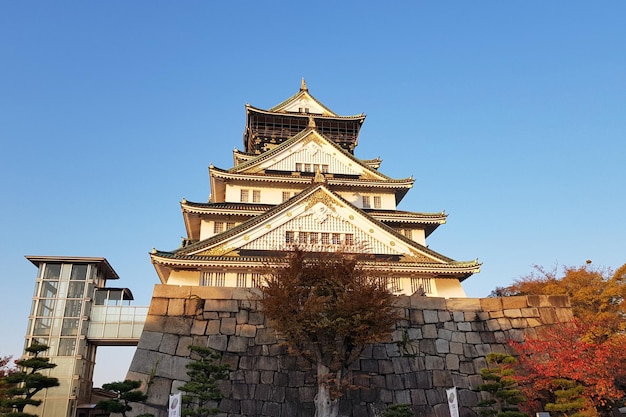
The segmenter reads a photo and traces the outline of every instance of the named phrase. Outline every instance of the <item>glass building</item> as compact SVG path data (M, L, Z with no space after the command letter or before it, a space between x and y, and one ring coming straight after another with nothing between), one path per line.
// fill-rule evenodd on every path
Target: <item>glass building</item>
M137 346L149 307L132 307L133 295L128 288L107 287L107 281L120 278L105 258L37 256L26 256L38 269L26 336L25 347L37 342L49 346L49 350L44 353L56 367L47 371L47 375L58 378L60 385L40 392L36 398L43 400L39 407L28 407L25 411L45 417L85 417L95 415L92 382L98 346Z

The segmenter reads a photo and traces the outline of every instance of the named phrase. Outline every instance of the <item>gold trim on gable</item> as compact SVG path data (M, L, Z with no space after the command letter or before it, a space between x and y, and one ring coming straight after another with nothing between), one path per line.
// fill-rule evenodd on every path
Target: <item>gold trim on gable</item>
M320 202L332 210L336 212L335 206L344 207L344 206L329 195L322 191L318 191L304 200L306 203L305 211L309 210L312 207L316 204Z
M234 256L239 256L239 252L232 247L228 247L224 245L220 245L215 247L214 247L202 252L195 254L197 256Z
M409 248L410 252L411 250L411 255L404 255L401 260L401 262L410 262L431 263L438 263L432 259L413 249Z

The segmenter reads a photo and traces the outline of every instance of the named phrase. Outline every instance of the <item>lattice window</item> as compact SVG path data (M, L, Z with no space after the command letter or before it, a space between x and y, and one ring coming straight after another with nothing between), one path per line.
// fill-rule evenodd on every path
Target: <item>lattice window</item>
M370 200L370 196L362 196L362 207L365 208L370 208L371 206Z
M344 244L347 246L351 246L354 245L354 235L346 232L344 240Z
M237 287L247 287L247 274L245 273L238 273L237 276L237 284L236 282Z
M332 236L332 244L337 245L339 245L341 242L341 235L338 233L333 233Z
M226 225L226 230L229 230L235 227L235 222L227 222Z
M417 293L423 295L430 294L432 293L431 284L431 278L419 278L411 277L411 289L412 293Z
M314 232L311 232L309 238L310 244L314 245L318 243L318 238L319 234Z
M218 287L224 287L225 285L225 272L218 272L216 273L215 274L215 286Z
M224 230L224 222L216 222L218 221L214 222L214 232L215 234L222 233Z
M248 202L249 200L249 190L245 189L241 189L240 192L240 202Z
M295 243L295 233L292 231L286 231L285 234L285 242L289 244L294 243Z
M290 197L290 192L286 191L283 191L282 194L282 200L283 202L287 201Z
M387 284L390 291L395 293L403 291L402 290L402 282L401 278L395 277L391 277L387 279Z
M200 281L200 286L212 286L213 284L213 273L209 272L204 271L206 272L201 272Z
M321 243L324 245L328 245L330 242L329 237L330 239L330 237L329 233L321 233Z
M413 239L413 233L412 229L403 229L403 235L410 239Z
M257 288L261 287L263 285L262 276L260 273L253 273L252 276L252 287Z
M374 196L373 199L374 204L374 208L380 209L382 207L381 198L380 196Z
M307 244L308 236L307 232L299 232L298 235L298 243L303 244Z
M253 203L260 203L261 201L261 191L259 190L253 190Z

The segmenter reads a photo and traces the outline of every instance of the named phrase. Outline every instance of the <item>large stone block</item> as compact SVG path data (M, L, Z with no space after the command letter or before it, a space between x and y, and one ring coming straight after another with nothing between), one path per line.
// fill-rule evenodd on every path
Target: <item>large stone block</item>
M526 296L515 296L511 297L505 297L501 298L502 302L502 310L513 309L520 309L524 308L529 307L528 300Z
M137 348L139 350L149 350L158 351L160 345L163 338L163 333L159 332L148 331L144 330L141 335Z
M163 329L162 330L164 334L168 333L172 334L181 335L191 335L191 327L193 322L193 318L181 317L165 317Z
M185 299L190 297L191 293L191 289L197 287L183 286L166 285L158 284L154 286L152 298L163 298L167 299L180 298Z
M423 315L425 324L426 323L437 323L439 322L439 318L438 311L436 310L423 310Z
M235 313L239 311L239 306L237 300L210 299L206 299L205 302L204 309L205 311L220 312L233 312Z
M148 315L161 315L163 316L167 314L168 302L168 298L153 298L150 303L149 309L148 311Z
M481 306L482 310L487 311L498 311L503 309L502 300L501 298L481 298L480 301Z
M249 338L236 336L230 336L228 341L227 350L229 352L246 352L248 345Z
M448 388L452 386L453 382L452 377L450 371L444 370L433 370L433 387L444 387Z
M168 304L168 308L167 315L172 316L183 316L185 312L185 301L187 300L178 298L176 299L170 299Z
M214 350L219 351L219 352L226 351L228 344L228 336L224 335L210 335L207 342L207 346Z
M221 320L220 331L221 334L230 335L234 335L236 331L236 318L232 317L228 317Z
M159 347L159 351L166 354L173 355L175 354L178 344L179 336L174 334L166 333L163 337L162 341Z
M257 328L255 339L255 344L260 345L264 345L276 343L277 341L276 331L271 328Z
M438 310L444 310L446 307L446 298L432 297L421 296L415 295L410 295L411 304L411 308L421 309Z
M482 310L481 300L476 298L451 298L446 300L446 309L453 311L478 311Z

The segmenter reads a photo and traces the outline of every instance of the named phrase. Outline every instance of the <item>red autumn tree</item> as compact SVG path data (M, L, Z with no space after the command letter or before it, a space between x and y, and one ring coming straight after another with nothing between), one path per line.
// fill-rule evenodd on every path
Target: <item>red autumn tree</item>
M619 406L626 387L626 345L626 334L616 333L593 339L592 335L598 333L593 323L576 322L558 325L545 332L535 339L529 339L521 343L511 343L519 355L520 370L518 379L525 395L542 409L551 408L557 412L559 402L565 409L564 402L577 400L574 391L578 390L582 400L577 411L601 415L610 415L613 409ZM557 390L571 390L559 396Z
M315 398L316 417L338 416L338 400L345 385L348 365L357 359L367 344L388 340L394 325L399 317L394 305L394 297L387 287L386 282L360 266L359 256L341 253L311 253L295 248L278 267L272 266L266 277L266 285L261 288L262 296L260 300L264 313L272 326L285 338L291 352L310 361L317 373L318 392Z

